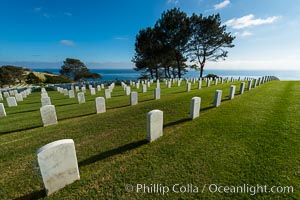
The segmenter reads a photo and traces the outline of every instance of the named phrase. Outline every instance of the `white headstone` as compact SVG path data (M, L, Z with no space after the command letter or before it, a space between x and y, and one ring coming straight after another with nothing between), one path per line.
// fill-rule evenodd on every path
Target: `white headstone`
M173 87L172 86L172 82L173 81L169 80L167 86L169 88Z
M234 99L236 87L235 85L231 85L230 90L229 99Z
M65 96L69 95L69 93L68 89L63 89L63 93Z
M21 93L21 94L23 98L23 99L28 97L27 96L27 95L25 91L24 91L22 92Z
M257 84L259 81L256 79L254 79L253 88L256 88Z
M201 99L200 97L193 97L191 101L190 110L190 117L191 119L195 119L195 118L199 117L200 113L200 109Z
M130 95L131 90L130 86L125 86L125 91L127 96Z
M133 105L137 105L138 103L138 93L136 92L131 92L130 95L130 104Z
M147 85L143 84L142 92L145 93L147 92Z
M68 91L69 95L69 98L75 98L75 95L74 90L70 90Z
M156 100L160 99L160 88L155 88L154 91L154 99Z
M44 146L37 150L37 158L43 181L46 192L48 196L69 184L73 183L75 181L80 179L79 171L74 142L72 139L62 139L64 140L59 140L48 144Z
M252 80L249 80L248 83L248 90L251 90L252 84Z
M16 107L17 106L17 102L15 98L16 97L9 97L5 100L7 100L8 107Z
M218 78L215 78L214 83L215 81L215 85L218 85Z
M201 78L198 82L198 89L201 89L202 85L202 80Z
M78 92L79 92L80 88L79 90L79 86L75 86L75 91Z
M214 98L214 106L216 107L220 106L222 97L222 90L216 90Z
M99 85L97 85L97 91L101 91L101 86Z
M8 92L4 92L3 94L5 98L8 98L10 96Z
M50 97L43 97L42 99L41 97L41 102L42 106L49 105L51 105L51 101Z
M178 80L177 85L179 88L181 85L181 80Z
M163 112L159 110L153 110L147 113L147 139L150 143L151 142L157 139L163 135Z
M21 94L19 93L15 95L16 101L18 102L23 101L23 98Z
M91 95L96 95L96 93L95 88L90 88L90 91Z
M79 92L78 94L77 92L77 97L79 105L80 104L85 103L85 94L83 92Z
M45 88L41 88L41 92L44 93L46 93L46 89Z
M96 107L96 112L97 114L106 112L106 108L105 99L104 97L98 97L95 99Z
M41 98L48 97L48 93L41 93Z
M209 87L210 87L210 79L208 79L207 82L206 86Z
M241 82L240 87L240 94L243 94L244 92L245 86L245 82Z
M3 97L1 91L0 94L0 101L3 101Z
M105 98L107 99L111 98L111 93L109 89L105 89Z
M40 108L40 111L43 123L44 126L48 126L50 125L57 124L57 119L55 107L54 105L45 105Z
M0 103L0 117L6 117L6 113L5 108L3 104L4 103Z
M86 87L84 86L82 87L81 88L82 92L85 93L86 91Z
M189 81L186 85L186 90L188 93L191 89L191 83Z
M160 88L160 83L158 79L157 81L156 88Z

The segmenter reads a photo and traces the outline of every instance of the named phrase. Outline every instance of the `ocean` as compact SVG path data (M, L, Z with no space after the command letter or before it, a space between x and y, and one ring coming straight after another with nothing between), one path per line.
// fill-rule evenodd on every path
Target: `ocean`
M295 71L281 70L209 70L209 69L204 71L204 76L208 74L215 74L219 76L232 77L236 78L240 77L242 78L246 76L255 78L258 77L270 75L271 76L275 76L279 78L281 80L300 80L300 69L299 71L293 70ZM98 73L102 75L102 80L106 81L118 79L119 80L134 80L139 78L141 73L132 69L90 69L90 71L94 73ZM184 77L195 78L199 77L199 71L191 70L189 70L187 74L184 75ZM53 73L55 74L59 74L59 69L48 68L43 68L45 69L34 69L35 71L40 72L48 71Z

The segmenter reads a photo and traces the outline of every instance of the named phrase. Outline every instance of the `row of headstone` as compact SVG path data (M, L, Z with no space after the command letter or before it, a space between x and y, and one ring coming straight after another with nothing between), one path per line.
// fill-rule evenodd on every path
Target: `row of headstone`
M63 188L67 185L72 183L80 178L76 153L74 141L71 139L63 139L48 144L37 150L37 158L45 189L46 189L47 195L49 195ZM153 110L147 113L147 141L152 142L163 136L163 111L159 110ZM201 97L193 97L191 101L190 110L190 118L194 119L200 116L200 111ZM97 97L95 100L96 104L96 113L101 113L106 112L105 102L105 98L101 97ZM216 90L215 94L214 103L215 107L220 106L222 95L222 90ZM52 115L54 114L53 110L54 106L46 105L41 108L46 114L44 115ZM130 92L131 105L136 105L138 101L137 92ZM229 98L233 99L234 97L236 86L232 85L230 88L230 93ZM245 86L245 82L241 82L240 93L243 94ZM160 88L156 88L155 91L160 91ZM0 112L1 110L1 103L0 105Z

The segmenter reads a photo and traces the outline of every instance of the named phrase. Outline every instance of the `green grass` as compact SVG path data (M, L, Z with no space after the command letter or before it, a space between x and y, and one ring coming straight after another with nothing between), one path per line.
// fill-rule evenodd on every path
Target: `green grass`
M36 150L46 144L60 139L71 138L75 143L81 179L45 199L52 199L189 199L300 199L300 139L299 135L300 103L300 82L268 82L231 100L227 100L231 83L196 90L197 84L192 85L192 92L185 92L185 86L168 88L162 83L161 100L153 100L154 84L146 94L139 89L139 105L129 106L129 98L120 87L116 87L111 98L106 101L107 113L95 115L94 96L86 94L86 104L77 104L77 99L71 99L56 92L47 92L56 108L59 124L43 128L39 113L40 103L40 93L33 93L16 108L6 108L8 116L0 119L0 167L1 171L0 186L0 199L12 199L21 197L26 199L44 197L43 185L36 162ZM229 194L211 193L206 190L201 193L204 184L235 185L250 184L248 185L294 186L294 193L284 194L257 194L253 197L249 194ZM125 191L126 184L160 184L168 186L192 184L199 187L199 194L186 193L178 194L170 192L167 197L157 194L129 193ZM153 143L146 143L146 113L154 109L164 110L164 136ZM188 120L190 101L193 96L202 97L200 117L192 121ZM212 108L214 93L217 88L223 90L223 97L221 107ZM236 95L239 90L239 82L234 82L237 86ZM103 96L103 90L95 96Z

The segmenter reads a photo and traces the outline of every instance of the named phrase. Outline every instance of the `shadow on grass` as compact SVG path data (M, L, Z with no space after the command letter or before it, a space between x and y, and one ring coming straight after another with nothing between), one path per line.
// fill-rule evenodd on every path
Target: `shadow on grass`
M209 107L201 108L200 111L202 111L208 110L214 108L214 106L207 106Z
M230 101L232 99L227 98L220 101L223 102Z
M94 163L100 161L109 157L124 153L124 152L132 150L141 146L149 142L145 139L139 141L130 143L119 147L99 154L91 157L82 161L81 161L78 163L79 167L80 167Z
M191 121L191 119L189 118L183 118L185 119L181 119L173 122L168 123L163 125L163 129L164 128L175 125L189 121Z
M17 132L22 131L30 130L33 129L43 127L42 125L36 125L38 126L33 126L25 128L19 129L8 131L3 131L5 132L0 131L0 135L8 134Z
M108 108L108 110L121 108L130 106L132 105L128 104L126 105L120 106Z
M58 107L70 105L79 104L76 102L74 102L72 103L57 104L53 104L56 106L54 107Z
M24 105L38 104L41 104L41 101L37 101L28 103L29 102L24 101Z
M125 96L130 96L125 94L121 94L119 95L112 95L112 97L116 97Z
M145 102L154 100L154 98L150 99L148 99L139 101L141 104L141 102Z
M29 194L13 199L16 200L28 200L37 199L41 199L45 197L46 197L46 193L45 190L38 190L40 191L35 191Z
M39 108L36 109L28 110L17 112L8 113L11 115L17 114L30 112L39 111Z
M180 91L172 93L170 94L176 94L188 92L185 90L184 91Z
M58 121L72 119L82 117L93 115L97 114L96 113L96 111L92 113L83 114L70 117L60 118L58 118Z

